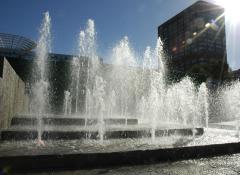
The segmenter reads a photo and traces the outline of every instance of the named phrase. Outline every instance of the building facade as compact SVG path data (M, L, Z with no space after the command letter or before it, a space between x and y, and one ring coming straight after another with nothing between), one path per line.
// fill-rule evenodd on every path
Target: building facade
M26 86L25 93L31 95L31 86L34 81L32 77L33 67L34 61L36 58L36 53L35 51L36 43L24 37L10 34L0 33L0 63L6 58L7 61ZM72 71L71 69L72 63L72 59L77 56L63 54L49 53L49 57L47 63L48 70L52 70L48 72L48 76L51 89L50 90L51 96L50 100L51 106L53 113L62 113L63 107L64 91L70 91L71 85L71 75ZM82 57L80 59L82 62L83 68L80 73L86 75L88 66L88 58ZM1 73L3 70L3 64L0 64L0 77L2 76ZM80 99L85 99L85 94L81 93L79 96ZM81 83L84 84L79 88L84 88L85 83ZM85 104L81 104L82 108Z
M162 39L164 48L168 56L167 63L171 75L180 78L183 76L188 75L200 78L200 81L204 81L208 78L217 80L222 79L227 76L228 68L226 53L226 45L225 24L224 9L217 5L203 1L198 1L158 27L158 36Z

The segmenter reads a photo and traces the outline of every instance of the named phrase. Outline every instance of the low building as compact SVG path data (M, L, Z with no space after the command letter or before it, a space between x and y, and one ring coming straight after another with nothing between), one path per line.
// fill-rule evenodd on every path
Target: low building
M25 93L30 94L31 86L34 81L32 77L32 72L34 61L36 58L36 51L35 53L36 43L31 40L21 36L15 35L10 34L0 33L0 62L6 58L9 63L14 70L20 78L26 85ZM71 66L73 57L77 56L63 54L49 53L49 58L47 63L49 68L50 72L48 72L50 85L51 89L50 92L52 96L50 103L52 104L52 109L54 113L62 113L63 107L64 91L70 90L71 81L70 76L71 78ZM82 60L82 67L85 69L81 69L84 75L87 73L88 58L81 57L80 60ZM84 99L86 94L82 93L79 98ZM0 63L0 74L2 68ZM80 87L84 88L84 84ZM81 104L82 108L85 104Z
M240 69L233 71L232 74L234 80L240 80Z

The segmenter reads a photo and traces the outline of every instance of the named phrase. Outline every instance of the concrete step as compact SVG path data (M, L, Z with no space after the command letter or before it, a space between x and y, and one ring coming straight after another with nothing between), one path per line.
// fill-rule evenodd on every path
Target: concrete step
M38 132L35 130L24 130L26 131L18 130L19 131L15 130L6 130L1 132L1 140L5 141L6 140L13 140L17 141L24 140L34 140L38 138Z
M97 129L98 128L87 129L71 130L67 130L61 129L55 130L50 128L50 129L41 131L42 135L41 136L43 140L53 140L66 139L70 140L81 139L99 139L99 133ZM132 139L141 138L146 138L151 137L151 130L152 129L148 128L128 129L129 128L118 129L114 128L116 129L106 129L104 133L104 139L124 139L128 138ZM4 140L30 140L37 139L38 134L37 130L32 128L28 130L23 130L15 128L11 129L1 131L1 139ZM189 136L193 135L193 133L197 136L202 135L204 131L203 128L186 128L184 129L157 129L155 133L156 137L169 136L174 135Z
M43 140L52 139L50 140L67 139L73 140L76 139L99 139L99 133L98 118L82 118L75 116L51 115L42 115L40 118L35 115L16 115L11 122L11 128L1 131L1 140L32 140L38 138L38 129L37 125L41 123L41 136ZM104 123L103 127L104 133L104 139L124 139L129 138L133 139L138 138L144 138L151 137L151 129L148 124L138 124L138 119L132 118L104 118ZM158 125L158 127L155 132L155 136L158 137L176 135L181 135L185 136L194 134L199 135L203 134L203 128L197 128L193 129L189 126L185 126L174 124L163 123Z
M238 123L240 123L239 121L235 120L231 121L228 121L216 123L209 123L209 127L211 128L222 129L233 130L237 130Z
M98 123L98 119L94 118L79 118L68 116L69 117L57 116L50 116L48 117L44 116L40 118L40 119L36 117L32 117L29 115L25 115L19 116L20 115L13 117L11 123L12 126L21 125L29 125L29 126L33 125L37 125L41 118L42 122L42 125L75 125L82 126L86 125L90 126L91 125L95 125ZM130 119L120 118L105 118L104 121L105 125L137 125L138 123L138 119L134 119L128 118Z
M13 126L18 125L37 125L38 121L38 119L36 118L27 118L17 117L13 117L11 121L11 125Z

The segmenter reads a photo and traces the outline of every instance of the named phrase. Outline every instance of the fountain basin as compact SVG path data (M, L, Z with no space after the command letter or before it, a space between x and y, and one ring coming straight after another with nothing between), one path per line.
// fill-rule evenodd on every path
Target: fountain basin
M44 147L39 147L34 142L3 142L0 146L0 168L9 167L15 172L51 171L81 169L106 168L108 167L119 166L143 165L161 162L182 160L183 159L194 159L217 156L229 154L240 153L240 149L238 139L233 136L234 132L214 130L214 132L209 132L200 136L194 137L163 137L156 140L156 143L151 143L151 140L147 139L120 139L109 141L107 140L100 144L98 141L87 141L87 143L78 140L74 141L46 141Z
M85 127L79 128L79 127L74 130L73 128L65 127L57 128L59 127L48 127L42 131L41 139L46 140L51 140L66 139L70 140L79 139L95 139L95 140L99 139L99 132L96 127L91 129L89 128L83 128ZM151 128L141 127L133 127L135 128L123 127L120 128L116 127L107 127L104 133L103 139L124 139L129 138L133 139L138 138L151 138ZM1 140L33 140L38 138L38 131L32 128L28 128L28 130L16 127L11 129L3 130L1 133ZM158 137L177 135L183 136L202 135L204 131L203 128L159 128L155 130L155 136Z
M98 119L96 118L86 118L75 116L52 115L44 115L40 117L38 117L35 115L29 115L24 114L26 115L18 115L12 118L11 123L12 126L19 125L37 125L41 118L42 124L47 125L76 125L81 126L88 125L95 125L98 123ZM138 119L134 118L105 118L104 121L105 124L110 125L137 125L138 123Z
M239 121L225 121L227 122L212 123L208 124L213 128L224 129L232 130L236 130L236 129L238 125Z
M102 128L103 135L103 139L125 139L148 138L152 137L152 129L150 123L140 124L137 118L104 118L102 127L98 124L99 120L96 118L83 118L74 116L54 115L43 115L40 117L33 115L26 114L24 115L17 115L11 119L11 127L7 129L1 131L1 140L33 140L39 138L43 140L58 140L65 139L69 140L80 139L92 139L96 140L100 139L100 128ZM191 126L168 123L160 123L155 129L155 137L159 137L175 135L186 136L198 135L202 135L204 131L203 128L197 127L195 128ZM41 121L41 126L39 131L39 125ZM40 133L42 137L38 137Z

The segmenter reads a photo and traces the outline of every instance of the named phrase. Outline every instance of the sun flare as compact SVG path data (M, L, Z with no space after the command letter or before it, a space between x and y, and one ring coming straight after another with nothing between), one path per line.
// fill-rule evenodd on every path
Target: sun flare
M225 15L227 19L228 19L233 23L235 23L240 22L240 0L217 0L217 3L225 8Z

